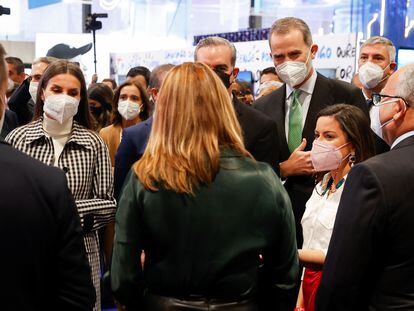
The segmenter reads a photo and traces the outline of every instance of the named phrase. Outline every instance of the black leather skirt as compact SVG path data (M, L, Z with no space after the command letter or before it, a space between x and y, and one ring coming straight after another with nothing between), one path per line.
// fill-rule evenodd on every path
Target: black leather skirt
M257 311L258 309L254 300L227 301L220 299L209 299L201 297L194 297L183 299L149 294L144 299L145 311L188 311L192 310L197 311L214 311L212 310L221 311L219 310L228 311Z

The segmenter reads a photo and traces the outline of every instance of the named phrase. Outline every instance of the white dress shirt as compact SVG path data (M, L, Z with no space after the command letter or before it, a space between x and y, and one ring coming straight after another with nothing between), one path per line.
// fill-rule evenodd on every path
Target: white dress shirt
M296 90L301 90L301 95L300 93L299 99L302 109L302 131L304 126L309 108L317 77L317 73L315 69L313 69L313 73L305 83L300 87ZM293 100L293 91L297 89L292 88L286 84L286 94L285 109L286 113L285 118L285 126L286 140L288 140L289 130L289 121L290 107Z
M314 188L312 195L306 204L306 208L303 216L301 222L303 230L304 243L302 249L320 250L323 251L326 255L333 229L338 207L346 179L347 175L344 176L345 181L336 191L329 194L328 190L322 197L321 195L326 187L331 176L328 172L319 184Z
M392 145L391 148L392 149L399 143L405 139L411 136L414 136L414 131L410 131L408 132L403 134L396 139L395 140Z

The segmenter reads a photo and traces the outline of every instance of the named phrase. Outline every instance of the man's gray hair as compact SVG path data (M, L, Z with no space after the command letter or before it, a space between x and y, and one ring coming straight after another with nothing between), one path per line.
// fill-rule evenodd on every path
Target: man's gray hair
M154 68L151 72L151 74L149 82L149 86L150 88L154 88L158 90L161 88L162 83L165 76L171 69L175 67L173 64L163 64Z
M272 34L280 34L284 35L294 30L298 30L302 33L305 44L310 47L313 42L312 35L308 25L301 19L294 17L287 17L276 20L273 24L269 33L269 45L271 38Z
M228 40L224 38L215 36L216 37L208 37L201 40L200 40L195 49L194 54L194 60L197 61L197 54L199 49L202 48L216 46L226 46L230 48L232 56L231 57L231 64L234 68L236 62L237 52L235 47L233 43L232 43Z
M59 59L54 57L46 56L47 57L42 57L38 58L33 61L32 65L35 65L40 63L44 63L48 65L55 61L59 60Z
M409 64L401 68L405 69L404 70L398 78L398 84L396 92L396 95L399 96L403 97L406 101L409 107L413 107L414 109L414 62L413 64Z
M395 62L396 56L396 49L392 41L387 38L379 36L375 36L371 37L362 43L364 44L361 45L361 49L364 47L368 45L373 45L378 44L386 46L388 53L390 61L391 62Z

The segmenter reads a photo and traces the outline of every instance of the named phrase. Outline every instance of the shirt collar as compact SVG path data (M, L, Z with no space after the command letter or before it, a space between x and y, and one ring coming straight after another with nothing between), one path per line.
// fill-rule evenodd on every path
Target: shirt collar
M396 139L393 143L391 147L391 149L392 149L402 141L409 137L414 136L414 130L403 134Z
M298 89L308 94L312 95L313 93L317 78L317 73L315 69L313 67L313 72L312 74L306 82L300 87ZM286 98L287 100L295 89L286 84Z
M92 147L89 135L86 134L85 131L89 131L74 120L73 122L72 131L69 139L67 143L73 142L86 148L91 149ZM33 122L27 125L27 130L25 142L26 144L30 144L35 141L47 137L46 133L43 128L43 116Z
M361 90L363 95L365 99L366 100L371 99L372 95L371 97L368 97L365 93L363 87Z

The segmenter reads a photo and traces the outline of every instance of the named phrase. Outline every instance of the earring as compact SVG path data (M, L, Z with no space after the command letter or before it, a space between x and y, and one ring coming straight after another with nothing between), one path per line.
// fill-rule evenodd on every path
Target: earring
M353 167L355 163L356 159L356 158L355 154L352 153L349 157L349 163L351 167Z

